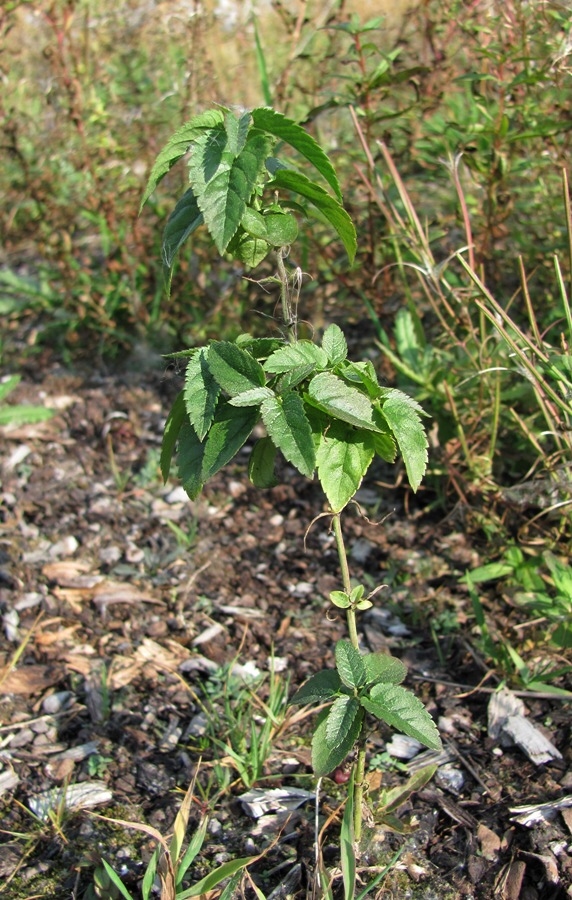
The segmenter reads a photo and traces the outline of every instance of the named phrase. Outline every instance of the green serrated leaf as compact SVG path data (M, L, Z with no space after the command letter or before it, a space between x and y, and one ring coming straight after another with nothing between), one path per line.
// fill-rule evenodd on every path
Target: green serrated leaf
M366 685L371 686L377 683L384 683L399 684L405 679L407 672L406 666L398 659L382 652L376 652L365 654L362 659L366 672Z
M235 396L251 389L265 386L265 377L264 370L259 362L248 352L238 347L234 342L216 341L209 344L207 359L209 368L213 376L222 389L232 396Z
M166 482L169 476L171 462L179 432L184 422L186 417L184 397L184 392L182 391L177 395L169 414L164 429L162 440L160 459L160 467L164 482Z
M306 416L303 403L299 396L293 392L280 397L273 397L264 401L260 410L262 418L268 432L274 443L283 454L286 459L290 462L304 475L311 477L315 467L315 452L310 425Z
M324 333L322 341L322 347L328 357L330 364L337 365L346 359L348 350L345 337L340 327L335 324L331 324Z
M241 349L246 349L256 360L261 360L266 358L278 348L284 346L283 340L276 338L255 338L247 332L238 336L235 342Z
M325 776L337 768L345 759L352 749L360 734L363 721L363 711L359 710L353 721L351 728L347 731L344 739L336 748L330 748L326 741L327 713L319 718L312 742L312 764L314 772L318 777Z
M188 238L204 221L192 189L188 189L176 205L168 220L163 234L162 249L163 264L169 271L172 267L175 256L182 245Z
M397 447L393 437L388 433L381 434L374 433L374 446L376 454L386 461L392 463L395 461L397 454Z
M419 699L410 691L400 685L380 683L373 686L368 697L362 695L361 702L365 709L395 729L412 737L430 749L441 750L442 746L438 731L433 720Z
M345 609L349 608L350 604L350 598L345 591L331 591L329 597L331 601L336 607L340 608Z
M340 512L355 495L374 456L374 443L372 433L364 430L357 431L342 422L333 422L330 427L321 437L316 455L316 462L319 480L334 513Z
M253 133L248 139L243 149L236 156L229 147L227 134L222 128L218 134L209 133L194 145L189 164L189 175L192 187L206 224L219 252L223 254L237 231L254 190L270 149L270 143L264 135Z
M141 203L140 209L142 208L157 185L177 161L186 154L193 142L204 135L205 131L209 131L222 123L224 118L223 109L216 109L207 111L194 117L175 132L159 153L151 171Z
M416 401L399 391L387 388L381 407L382 414L389 426L398 446L404 462L409 482L413 491L417 491L426 469L428 460L428 442L425 429L419 414L424 412Z
M179 431L178 438L177 461L179 477L186 492L191 499L196 499L202 491L206 479L202 476L205 448L205 444L199 440L198 436L185 415L185 419Z
M320 146L304 128L285 116L269 108L263 107L252 110L252 119L255 126L286 142L307 159L333 189L339 201L343 198L336 173L329 159Z
M213 422L204 441L199 441L195 431L188 421L183 424L179 433L177 460L179 468L179 474L185 490L193 500L199 495L205 483L235 456L247 440L258 420L259 415L256 407L235 408L226 401L219 399Z
M338 374L347 381L360 384L364 386L369 396L373 399L379 398L382 392L373 363L369 360L355 362L349 360Z
M249 459L248 472L250 480L256 487L266 489L274 486L277 482L274 472L277 451L275 445L269 437L265 437L258 440L254 446Z
M289 190L297 193L310 201L335 230L341 240L348 255L351 264L354 260L357 248L357 240L355 228L349 215L341 204L326 191L303 175L289 170L278 170L267 188L278 190Z
M290 705L305 705L313 703L323 703L332 699L338 695L341 687L341 680L336 670L332 669L327 669L319 672L310 677L296 692L290 701Z
M311 365L315 368L325 368L328 364L328 358L325 352L313 342L305 340L300 340L295 343L286 345L278 349L269 356L264 366L266 372L273 374L285 373L297 367Z
M361 655L357 649L347 640L341 640L336 643L335 654L337 670L342 681L347 686L353 688L359 688L365 683L366 677L366 672Z
M207 348L202 348L192 356L187 365L185 379L185 387L184 391L185 407L191 424L195 430L200 441L202 441L211 425L214 417L216 407L220 392L220 387L214 378L207 364Z
M336 748L346 740L347 733L352 729L354 720L360 711L360 704L357 698L344 695L335 699L330 708L326 721L325 739L328 746L332 749Z
M243 392L231 398L229 401L231 405L239 407L246 406L253 406L260 405L263 401L274 397L273 391L267 387L258 387Z
M309 364L296 366L283 374L276 382L275 387L277 393L282 394L287 393L309 377L315 370L315 363L307 363Z
M329 372L322 372L313 377L308 387L309 396L318 404L321 409L333 417L357 427L381 433L385 430L374 420L375 411L368 397L360 391L348 385L340 378Z
M204 483L232 459L241 448L249 437L259 418L258 408L254 407L237 408L224 401L219 401L215 417L204 444L204 455L201 476Z
M250 111L245 111L238 118L234 113L229 111L225 114L224 125L228 140L228 150L235 156L239 154L245 146L252 121Z

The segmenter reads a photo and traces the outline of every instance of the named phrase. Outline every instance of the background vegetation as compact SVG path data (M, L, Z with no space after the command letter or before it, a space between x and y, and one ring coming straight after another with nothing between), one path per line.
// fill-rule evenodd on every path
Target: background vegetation
M174 167L139 217L139 205L153 159L174 128L214 102L244 106L270 104L311 130L336 164L359 238L357 263L350 269L340 244L314 224L305 231L299 265L315 279L306 289L306 314L317 327L336 321L350 327L356 344L373 358L388 380L413 393L433 417L431 471L423 499L446 511L462 508L500 556L512 538L551 549L569 536L572 369L569 296L571 247L568 189L563 174L571 153L571 15L566 3L429 2L391 6L390 16L371 18L367 3L199 3L189 0L161 4L80 0L10 0L1 10L0 185L2 354L11 371L47 347L72 365L96 354L107 364L126 353L134 360L213 337L231 338L250 321L251 332L276 309L273 295L260 302L261 291L235 263L217 264L201 232L182 253L167 300L161 262L161 230L185 179L184 166Z

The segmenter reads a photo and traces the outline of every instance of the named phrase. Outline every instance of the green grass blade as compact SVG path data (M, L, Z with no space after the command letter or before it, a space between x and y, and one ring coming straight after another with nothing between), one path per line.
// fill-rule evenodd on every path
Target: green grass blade
M254 30L255 48L255 54L263 98L266 106L271 107L273 102L269 81L266 60L259 33L257 16L253 13L252 20Z
M363 900L386 876L396 864L406 848L406 844L404 844L394 855L393 857L385 867L357 896L354 900Z
M356 883L356 859L354 847L354 772L353 770L348 788L348 794L340 831L340 851L344 890L344 900L354 900Z
M145 872L141 888L143 900L149 900L150 895L155 881L157 865L162 848L158 845L150 859Z
M177 894L177 900L187 900L187 898L193 897L210 892L226 879L231 877L242 871L248 866L257 861L261 857L257 856L239 858L225 863L203 878L190 888L182 892Z
M183 856L177 866L176 873L176 885L178 887L189 867L193 862L200 851L204 842L209 819L205 816L196 830Z
M135 900L127 890L119 877L105 859L102 859L102 864L113 885L115 886L125 900Z

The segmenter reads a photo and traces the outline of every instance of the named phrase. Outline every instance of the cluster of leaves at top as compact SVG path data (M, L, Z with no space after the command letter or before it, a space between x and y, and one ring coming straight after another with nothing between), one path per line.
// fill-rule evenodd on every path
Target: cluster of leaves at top
M249 466L250 478L259 488L274 484L274 463L277 449L302 475L313 477L315 470L334 513L343 509L354 495L375 454L392 463L399 447L412 487L417 489L425 468L427 441L419 415L421 408L405 394L379 385L372 362L349 362L344 335L337 325L328 327L320 345L308 340L290 342L278 337L256 339L245 333L234 342L218 341L176 355L189 357L185 388L175 402L166 426L161 464L166 478L177 442L179 473L190 498L196 498L209 478L236 456L261 418L268 434L254 445ZM189 151L189 187L168 220L163 239L164 263L169 270L181 245L204 222L218 249L249 265L256 265L272 249L290 245L298 233L292 208L307 216L309 208L335 228L352 260L356 251L355 229L342 205L338 179L328 158L312 137L294 122L266 107L236 114L226 109L211 110L192 119L172 137L156 159L144 197L144 202L173 164ZM335 194L279 161L272 153L279 140L294 147L312 164Z
M180 247L197 228L204 222L220 254L227 252L250 268L258 265L273 248L289 245L296 239L298 232L297 222L289 209L306 215L306 201L336 230L351 260L356 253L356 237L353 223L341 203L342 195L335 170L321 147L295 122L269 108L263 107L236 114L225 108L210 110L193 118L174 134L158 156L151 172L141 206L146 202L158 183L177 161L190 151L188 163L190 187L177 204L166 225L163 240L163 262L169 271ZM278 159L272 154L278 142L286 143L297 150L321 175L334 194ZM297 195L298 200L274 200L277 192ZM265 202L264 193L272 198Z
M264 488L274 485L278 452L305 477L317 475L335 517L354 496L375 455L393 463L399 450L411 485L416 491L427 464L427 440L420 416L422 408L406 394L380 385L371 361L351 362L342 330L334 323L325 330L320 344L298 338L286 320L287 337L256 338L244 333L235 342L216 341L174 355L187 359L185 386L175 401L165 427L161 458L162 475L167 479L175 452L182 485L193 500L212 476L235 457L261 421L265 433L254 442L248 472L254 485ZM298 124L266 107L237 113L221 108L196 116L173 136L155 161L143 203L176 161L188 153L189 187L167 222L163 242L163 261L168 272L181 245L203 222L220 251L249 266L257 265L274 247L278 257L282 291L289 289L283 258L299 230L293 212L327 221L339 235L352 262L356 251L355 229L342 204L336 173L322 149ZM362 732L366 710L435 749L441 742L430 716L413 694L399 685L406 671L399 661L379 653L362 656L352 643L340 640L336 649L337 670L316 675L293 699L298 703L332 703L320 720L313 744L315 772L322 775L339 765ZM296 149L325 181L327 189L272 154L279 143ZM372 606L361 585L350 593L334 590L331 602L351 613Z

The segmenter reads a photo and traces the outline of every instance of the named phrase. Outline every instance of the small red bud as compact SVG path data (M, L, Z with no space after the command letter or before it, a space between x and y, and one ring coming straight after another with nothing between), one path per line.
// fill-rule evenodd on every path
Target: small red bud
M330 776L336 784L344 784L348 782L350 778L351 774L351 768L344 765L337 768Z

